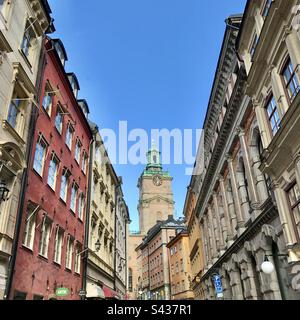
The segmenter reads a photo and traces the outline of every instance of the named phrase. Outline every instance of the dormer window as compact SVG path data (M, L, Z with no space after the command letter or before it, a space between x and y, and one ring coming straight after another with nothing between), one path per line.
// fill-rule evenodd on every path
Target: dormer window
M77 79L75 75L75 74L71 73L73 74L68 74L68 76L72 90L75 97L77 99L79 88L80 90L79 85Z
M84 100L78 100L78 103L86 118L88 118L89 110L88 104L87 104L86 100L82 99Z
M58 40L53 40L55 43L54 47L55 47L57 54L60 60L62 65L65 66L65 62L68 60L67 57L65 49L61 41L62 40L56 39Z

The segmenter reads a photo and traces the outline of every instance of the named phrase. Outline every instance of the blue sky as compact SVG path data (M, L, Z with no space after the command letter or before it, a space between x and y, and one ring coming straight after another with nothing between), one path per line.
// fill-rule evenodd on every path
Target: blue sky
M61 39L65 46L69 60L66 65L66 72L75 72L80 82L79 98L84 98L88 101L91 113L90 118L102 128L110 128L118 132L119 121L128 121L128 129L142 128L148 131L152 129L197 129L202 127L225 28L225 20L229 15L243 12L246 0L90 0L80 1L68 0L49 0L52 9L57 31L53 36ZM116 165L117 174L123 177L123 189L132 220L131 230L138 230L138 221L137 209L138 197L137 180L143 169L143 165ZM174 176L173 187L177 216L182 214L186 191L191 177L185 175L185 165L171 164L164 167Z

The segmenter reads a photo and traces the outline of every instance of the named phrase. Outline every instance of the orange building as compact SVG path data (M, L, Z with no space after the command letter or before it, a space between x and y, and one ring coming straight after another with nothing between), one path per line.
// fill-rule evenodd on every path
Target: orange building
M187 230L181 230L179 229L176 236L168 243L167 247L169 250L168 254L169 260L170 275L171 289L171 296L172 300L190 300L194 299L194 294L192 289L191 266L189 255L190 250L189 247L189 235Z
M184 209L189 240L189 253L186 255L189 256L191 267L191 272L192 286L194 294L195 300L205 300L204 288L200 281L204 271L203 244L200 228L200 224L198 219L196 215L195 208L197 202L198 194L198 186L200 175L194 175L191 180L190 184L188 188Z

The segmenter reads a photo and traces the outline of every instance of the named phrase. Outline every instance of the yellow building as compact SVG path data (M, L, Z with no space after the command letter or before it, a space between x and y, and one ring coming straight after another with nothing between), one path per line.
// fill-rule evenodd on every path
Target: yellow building
M32 114L38 114L38 105L39 93L36 87L40 63L41 50L45 32L53 29L48 29L51 23L50 10L47 1L19 1L1 0L0 5L0 121L0 181L4 181L10 192L8 201L0 203L0 299L2 299L5 291L7 277L11 277L8 271L11 259L16 219L18 215L18 208L20 198L22 181L26 167L26 156L31 119ZM19 212L23 212L20 207Z
M87 298L96 298L89 295L89 288L93 288L93 286L98 286L98 293L103 289L106 298L121 298L115 290L115 286L116 268L115 264L116 258L115 233L116 211L116 190L119 186L119 180L109 159L100 134L96 125L90 122L91 128L94 134L95 145L93 149L93 158L91 196L91 203L89 223L89 245L88 263L87 274Z
M189 234L186 230L178 230L176 236L169 242L167 246L168 250L169 262L170 275L171 289L171 300L194 300L194 294L192 286L192 277L190 257Z

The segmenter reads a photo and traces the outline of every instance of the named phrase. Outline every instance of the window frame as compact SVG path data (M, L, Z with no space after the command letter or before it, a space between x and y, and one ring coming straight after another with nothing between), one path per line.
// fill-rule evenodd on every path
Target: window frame
M40 133L38 137L38 139L36 143L35 151L33 159L33 163L32 167L35 172L41 177L43 178L44 175L45 165L46 162L49 145L47 141L41 133ZM41 160L42 165L41 168L41 172L39 172L35 165L37 161L36 157L37 153L37 146L41 144L42 143L43 143L45 148L44 147L44 152L43 157Z
M74 181L72 185L71 191L70 202L70 209L75 215L76 213L76 212L78 205L77 207L77 202L79 187L75 181ZM73 190L75 190L74 198L73 200ZM74 207L73 208L73 203L74 203ZM74 202L73 201L74 199Z
M65 139L65 143L70 151L72 151L73 143L73 141L75 130L71 123L69 122L67 126L66 134ZM68 135L70 131L70 144L69 146L68 139Z
M48 168L48 170L47 185L54 191L56 191L57 185L57 181L60 164L60 161L58 157L55 153L56 152L52 152ZM52 170L51 165L52 162L56 164L56 169L54 174L53 181L54 185L52 185L49 183L50 173L51 171L49 170Z
M54 244L54 251L53 260L55 264L61 265L62 261L62 252L63 246L64 232L62 228L58 225L57 224L56 229Z
M49 251L49 247L50 237L52 226L52 221L45 215L43 218L42 224L41 226L39 243L38 250L38 255L42 257L48 259Z
M268 125L270 132L272 135L274 137L280 129L281 127L281 123L282 119L281 119L279 107L273 94L271 91L267 98L265 104L265 108L264 106L266 116L268 123ZM277 130L274 133L274 128L272 127L272 123L271 121L276 113L279 119L279 123L274 119ZM275 105L275 108L273 108L271 114L269 114L269 110L268 110L270 106L273 101L274 101Z
M280 73L281 78L285 93L289 106L291 105L299 93L300 91L300 80L298 77L297 72L296 72L299 66L299 63L295 68L293 64L293 63L289 54L288 54L282 67ZM298 86L293 94L290 91L290 84L296 79ZM285 74L290 65L294 68L292 70L288 69L291 74L290 79L287 81Z

